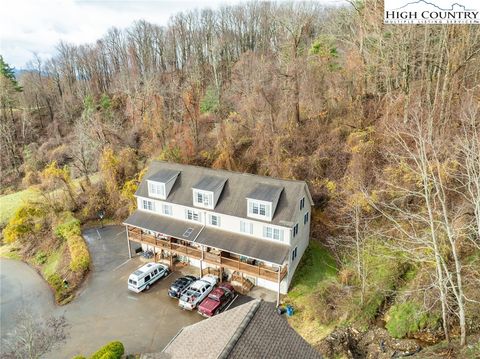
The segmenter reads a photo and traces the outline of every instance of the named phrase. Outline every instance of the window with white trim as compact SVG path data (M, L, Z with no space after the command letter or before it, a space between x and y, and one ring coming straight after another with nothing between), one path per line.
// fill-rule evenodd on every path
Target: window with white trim
M195 221L199 222L201 221L201 217L199 212L194 210L187 209L186 212L186 219Z
M309 220L309 212L306 212L304 216L304 224L306 224Z
M284 239L284 230L282 229L277 228L268 226L264 226L263 229L263 237L266 238L273 239L281 241L285 240Z
M240 221L240 232L249 234L253 234L253 223L250 222Z
M294 225L293 230L293 237L296 237L297 233L298 235L299 228L298 223Z
M303 197L300 201L300 210L302 210L305 206L305 198Z
M172 206L168 204L163 204L162 207L162 213L166 215L172 216L173 215Z
M194 205L203 207L212 208L213 206L213 193L209 192L194 190L193 194L194 204Z
M297 247L295 247L295 248L292 252L292 262L296 259L297 255Z
M259 202L260 201L250 200L249 198L248 203L248 215L254 217L265 217L266 219L270 218L271 212L271 204Z
M220 216L211 214L209 216L209 224L213 226L220 226Z
M152 201L143 199L142 202L142 208L145 210L154 211L154 202Z
M149 196L164 199L165 197L165 184L161 183L158 183L149 181L148 184Z

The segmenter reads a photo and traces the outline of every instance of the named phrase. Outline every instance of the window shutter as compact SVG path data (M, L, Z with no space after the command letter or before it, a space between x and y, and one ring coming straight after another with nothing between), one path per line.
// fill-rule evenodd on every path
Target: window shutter
M267 228L265 225L263 228L263 237L265 237L266 239L267 235Z
M240 223L240 230L241 232L245 232L245 223L246 222L242 221Z
M270 211L271 205L266 205L265 208L265 215L268 217L270 217Z
M282 241L284 240L284 232L283 230L279 230L279 240Z
M248 211L250 214L253 213L253 202L249 201L248 204Z

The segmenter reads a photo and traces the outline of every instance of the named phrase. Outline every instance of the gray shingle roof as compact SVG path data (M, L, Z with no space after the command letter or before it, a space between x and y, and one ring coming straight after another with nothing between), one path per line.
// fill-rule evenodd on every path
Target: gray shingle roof
M192 189L203 178L210 176L224 178L227 180L224 186L222 193L214 210L216 212L239 217L247 218L247 196L260 184L266 184L272 186L283 187L274 215L270 223L290 227L294 225L299 209L299 202L301 198L305 196L305 190L309 197L307 185L304 181L286 180L254 175L250 174L211 169L202 167L157 161L153 161L150 165L145 178L149 178L159 172L167 170L181 172L168 196L166 201L169 202L192 207L193 203ZM137 196L148 197L148 187L146 181L142 181L136 193Z
M203 321L184 328L177 335L167 346L158 358L225 358L282 358L322 359L321 355L317 352L297 333L291 328L285 318L277 314L274 305L260 300L253 300L245 304Z
M223 187L227 179L225 178L220 177L216 176L204 176L201 180L196 183L192 188L194 188L200 190L210 191L212 192L216 190L220 187Z
M175 177L180 173L178 170L160 169L154 173L147 176L146 177L147 180L150 180L163 183L167 183L168 182Z
M282 265L289 251L289 245L271 243L273 242L240 234L225 231L209 227L205 227L196 239L196 243L202 244L219 249L260 260Z
M193 241L202 228L201 224L174 219L174 218L146 212L146 211L137 210L129 216L122 224L129 225L136 227L148 229L160 233L177 238ZM189 235L185 235L188 229Z
M254 190L247 195L247 198L275 203L279 198L283 189L283 187L260 183L254 189Z

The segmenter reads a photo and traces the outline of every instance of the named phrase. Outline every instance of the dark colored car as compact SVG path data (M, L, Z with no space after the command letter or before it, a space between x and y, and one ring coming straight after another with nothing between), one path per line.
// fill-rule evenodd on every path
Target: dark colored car
M235 291L233 287L230 283L221 283L218 287L213 290L201 303L198 308L198 313L206 317L210 317L219 313L227 307L233 300L236 296Z
M189 275L179 278L173 283L168 291L168 295L173 298L179 298L181 295L184 289L186 289L190 284L198 279L194 276Z

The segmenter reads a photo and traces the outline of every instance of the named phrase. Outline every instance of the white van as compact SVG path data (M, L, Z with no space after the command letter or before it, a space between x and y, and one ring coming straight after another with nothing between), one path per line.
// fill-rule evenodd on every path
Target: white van
M170 272L168 266L158 263L147 263L133 272L128 279L128 289L138 293L144 290L148 290L153 283L159 279L167 276Z

